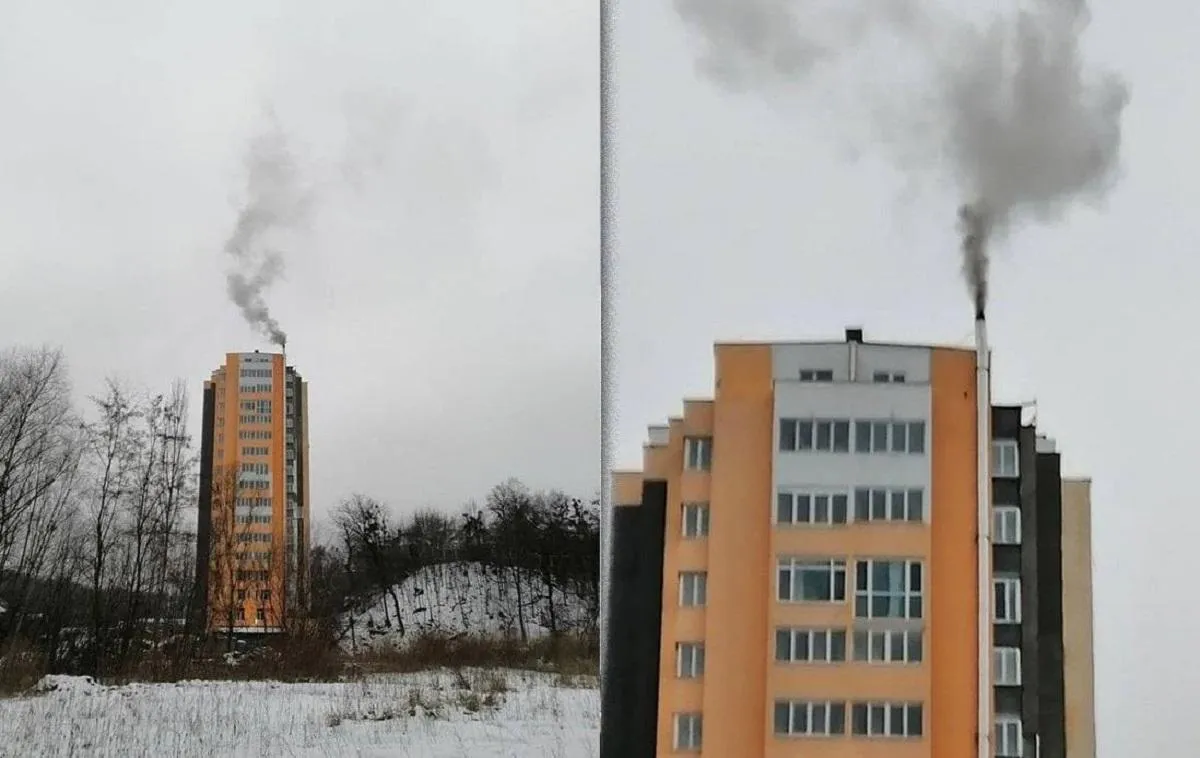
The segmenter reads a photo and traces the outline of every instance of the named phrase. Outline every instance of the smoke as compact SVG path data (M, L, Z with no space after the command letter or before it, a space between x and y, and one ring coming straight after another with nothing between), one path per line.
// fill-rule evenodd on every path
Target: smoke
M1129 99L1128 85L1112 72L1087 69L1081 53L1080 38L1089 18L1085 0L1028 0L1023 9L994 18L981 29L948 15L936 0L901 0L880 11L878 3L850 0L828 10L819 0L674 0L679 15L703 40L699 69L723 86L768 90L804 85L820 74L819 69L865 44L874 32L886 32L909 44L929 65L928 97L908 97L908 112L871 107L879 134L886 134L897 157L925 154L926 169L945 171L962 197L959 215L965 276L975 308L982 315L987 303L989 251L993 243L1019 220L1052 221L1076 203L1101 200L1115 180L1119 162L1122 116ZM900 93L917 89L912 82L897 82ZM874 70L871 80L888 74Z
M284 256L278 246L280 233L300 227L309 219L310 197L300 186L296 165L278 121L271 113L268 128L250 140L244 159L246 174L246 196L224 249L233 261L227 276L227 293L249 324L274 344L285 347L287 336L276 318L272 316L265 297L267 290L285 273Z

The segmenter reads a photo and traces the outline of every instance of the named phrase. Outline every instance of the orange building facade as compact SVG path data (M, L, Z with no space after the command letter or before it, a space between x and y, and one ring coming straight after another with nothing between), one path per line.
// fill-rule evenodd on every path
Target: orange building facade
M307 558L309 546L308 427L307 386L295 369L286 365L283 354L253 353L228 353L225 362L204 385L197 562L197 575L206 601L203 625L210 631L249 633L278 632L291 620L303 615L307 606Z
M698 755L716 758L960 758L979 755L979 722L978 399L975 349L865 343L856 328L841 342L716 345L714 398L684 401L683 414L649 430L641 471L614 471L601 758ZM1094 758L1091 692L1090 607L1090 552L1061 557L1063 510L1057 452L1023 420L1020 407L990 407L994 543L985 586L994 591L987 712L992 714L990 755ZM1063 589L1067 584L1088 615L1073 636L1087 640L1086 687L1063 686ZM1091 508L1077 488L1069 501L1076 510ZM1063 692L1081 693L1068 708ZM1068 735L1065 712L1076 714Z

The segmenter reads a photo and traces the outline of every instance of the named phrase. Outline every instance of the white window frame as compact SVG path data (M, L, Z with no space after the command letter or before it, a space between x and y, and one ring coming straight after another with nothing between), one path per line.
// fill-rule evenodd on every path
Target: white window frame
M916 620L924 618L925 605L923 591L926 578L923 561L916 559L887 558L889 559L860 559L855 562L854 583L854 617L860 619L903 619ZM903 565L903 588L899 590L880 591L874 588L874 567L881 563ZM903 614L898 616L875 616L872 599L876 596L898 597L903 599ZM918 567L920 588L913 589L912 570L914 566ZM859 589L859 571L866 569L866 589ZM859 599L866 599L866 615L859 615ZM914 616L912 612L914 599L921 601L918 605L920 612Z
M924 645L923 628L899 629L870 629L858 628L854 630L852 660L858 663L885 664L921 664L924 658ZM876 653L876 640L881 640L883 649L881 658ZM910 654L914 640L918 652L915 657Z
M928 510L924 488L918 487L897 488L879 487L857 487L852 491L853 507L853 520L857 522L881 522L923 524L927 522ZM914 510L913 502L919 503L919 518L911 518ZM861 499L866 498L866 518L862 517ZM882 511L881 515L877 515L877 511Z
M998 505L993 508L993 530L992 539L994 544L1005 545L1021 545L1021 510L1018 506L1006 505Z
M995 647L993 653L994 685L999 686L1021 686L1022 682L1021 657L1021 651L1019 647Z
M811 701L787 699L779 699L774 701L772 712L772 730L774 735L782 737L798 737L813 736L818 737L843 736L846 731L846 706L844 701ZM786 731L778 731L774 715L776 707L787 704L788 710L788 722ZM833 711L839 707L842 714L840 731L833 731ZM803 731L796 728L796 710L804 711L806 727ZM819 711L823 717L820 729L814 728L814 716Z
M846 630L842 628L799 628L781 627L776 629L774 662L787 664L816 663L814 664L842 663L846 661L848 654L848 643ZM784 634L788 634L788 657L781 658L779 654L779 637ZM840 635L842 641L840 658L833 658L834 637ZM800 657L797 654L799 639L806 640L807 657Z
M844 603L846 599L847 566L845 559L810 559L789 557L780 559L777 564L776 581L776 599L782 603ZM803 585L799 580L802 573L822 570L829 571L830 585L830 599L805 599L798 596L797 589ZM785 571L790 573L789 587L790 591L788 598L783 597L780 577ZM837 597L837 578L840 574L842 578L842 598Z
M923 419L857 419L852 423L854 439L852 446L852 451L861 454L925 455L928 450L928 423ZM864 431L868 434L865 448L860 447L860 440ZM903 444L901 444L897 431L903 430ZM915 439L920 441L914 444Z
M861 737L906 738L916 739L924 735L925 708L922 702L860 702L852 703L850 710L850 731L852 736ZM921 708L921 728L919 733L910 734L908 728L909 709ZM855 732L855 710L866 707L866 732ZM874 713L883 712L883 731L874 730ZM899 720L899 729L894 729L894 723Z
M705 665L705 646L703 642L681 642L676 645L676 677L682 679L694 679L703 677Z
M675 713L674 718L674 737L673 742L675 751L693 751L697 752L702 749L703 727L703 714L698 712L688 712L684 713Z
M702 539L708 537L710 525L710 503L697 501L684 503L682 507L682 534L685 539Z
M790 417L779 419L780 430L777 445L780 452L788 452L848 454L853 450L853 422L846 418L801 418ZM783 447L783 429L785 425L793 426L794 447ZM838 446L837 442L837 428L844 429L844 446ZM827 432L828 445L822 445L822 431ZM805 426L807 434L802 435L801 431Z
M993 582L994 589L993 596L993 601L997 590L1003 587L1004 597L1003 602L1005 614L1001 615L1001 604L993 602L993 622L1000 624L1021 624L1021 581L1019 577L1013 576L995 576Z
M994 755L998 758L1022 758L1024 745L1022 720L1019 716L1007 714L996 715L994 723Z
M801 382L814 382L827 383L833 381L833 371L830 369L800 369L798 376Z
M1009 439L996 439L991 442L991 475L995 478L1019 478L1020 472L1019 447L1017 440Z
M713 444L713 440L711 436L687 436L684 440L684 470L706 472L711 471Z
M706 606L707 598L707 571L680 571L679 576L679 603L681 607L701 608Z
M777 493L773 517L775 525L784 526L841 526L850 522L850 492L843 490L780 489ZM808 519L800 519L801 501L806 498L808 503ZM843 501L841 521L835 519L836 502L839 498ZM782 502L786 497L788 504L787 511L788 519L781 519ZM818 519L817 515L823 501L824 519Z
M899 371L873 371L872 378L873 383L889 383L902 384L906 383L906 376L905 372Z

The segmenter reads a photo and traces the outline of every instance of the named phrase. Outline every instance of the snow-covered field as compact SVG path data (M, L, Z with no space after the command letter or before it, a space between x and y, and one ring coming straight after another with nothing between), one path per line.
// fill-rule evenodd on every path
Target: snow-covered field
M444 671L405 675L383 675L352 683L287 684L264 682L193 682L102 687L82 678L58 677L48 679L42 693L0 701L0 757L40 758L44 756L182 757L267 756L356 756L420 758L591 758L598 754L600 701L595 680L565 680L555 676L520 672Z
M475 563L445 563L424 568L393 588L393 593L383 593L369 608L343 617L348 629L343 641L347 649L358 650L398 646L422 634L467 634L479 636L519 636L522 624L528 637L544 636L548 631L552 620L561 631L577 629L589 622L587 605L576 593L561 589L549 592L535 572L502 570Z

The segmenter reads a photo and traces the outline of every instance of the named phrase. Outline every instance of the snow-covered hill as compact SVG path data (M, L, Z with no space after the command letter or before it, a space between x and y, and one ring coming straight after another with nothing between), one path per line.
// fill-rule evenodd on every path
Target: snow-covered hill
M564 632L596 625L597 620L580 594L566 588L555 588L552 593L536 573L462 562L441 564L424 568L388 592L380 594L368 608L345 615L343 644L351 651L401 645L423 634L464 635L487 637L507 636L520 637L523 629L528 638L544 636L552 627Z

